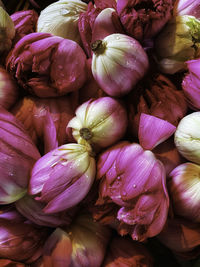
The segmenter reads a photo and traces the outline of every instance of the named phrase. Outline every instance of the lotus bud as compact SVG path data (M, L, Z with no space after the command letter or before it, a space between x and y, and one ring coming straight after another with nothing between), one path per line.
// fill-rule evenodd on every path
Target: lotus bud
M81 88L87 78L87 75L85 67L86 63L86 56L82 49L76 42L46 33L32 33L23 37L15 46L7 58L7 70L11 72L21 86L26 90L40 97L52 97L64 95L70 92L75 91Z
M9 51L12 45L12 39L14 38L15 34L15 29L14 24L11 18L5 10L1 7L0 8L0 53L4 52L5 51Z
M77 209L70 210L65 212L56 213L52 214L48 214L44 213L43 209L45 206L45 204L35 200L30 196L29 195L25 195L24 197L14 203L18 211L25 217L32 222L38 225L43 226L52 227L56 227L64 225L68 225L71 223L72 219L74 216Z
M138 137L139 135L139 140L140 144L144 149L151 150L157 146L159 144L166 140L175 132L176 128L175 126L174 126L170 123L164 120L162 120L154 116L149 115L144 113L142 113L140 117L139 132Z
M41 256L42 251L42 247L44 243L44 241L48 234L47 228L37 228L26 221L22 222L12 222L6 219L0 218L0 240L1 244L0 249L0 259L4 258L15 261L20 261L30 263L34 261Z
M58 228L55 230L47 240L44 247L43 258L43 267L51 266L55 265L57 267L68 266L75 267L79 266L84 267L100 267L105 255L106 247L110 237L110 230L104 226L101 225L95 222L87 215L80 215L74 222L72 226L65 230Z
M0 186L0 204L8 204L14 202L24 196L27 190L31 170L35 162L40 158L40 154L25 130L18 120L10 113L2 108L0 110L0 145L1 149L0 154L0 169L1 173Z
M16 83L12 77L4 68L0 67L0 106L1 106L6 109L8 109L12 107L14 105L18 98L18 87Z
M171 16L171 12L173 5L171 0L157 1L158 2L153 1L149 1L148 4L142 0L138 1L128 0L117 0L117 11L120 17L123 26L127 33L138 40L142 40L151 38L155 36L164 26Z
M156 157L158 159L162 162L165 168L167 176L169 173L179 165L186 161L184 160L185 159L181 156L176 147L174 143L174 137L171 137L162 143L152 150Z
M104 97L94 100L90 99L90 100L82 104L76 111L76 116L68 123L68 127L71 127L73 136L77 142L81 144L87 142L93 146L106 147L113 144L121 138L122 138L126 130L127 124L127 115L125 109L120 102L110 97Z
M34 198L46 204L44 209L45 213L54 213L66 210L78 204L88 193L94 181L96 170L96 165L91 148L88 144L87 146L73 143L61 146L47 153L36 162L32 170L30 181L29 190L31 195L38 195Z
M24 10L22 11L18 11L12 14L11 17L15 27L15 37L13 41L14 44L18 42L21 38L30 33L32 33L36 31L36 24L38 19L38 15L36 11L32 10Z
M106 37L102 40L96 40L92 45L93 54L92 59L92 72L95 79L103 91L105 91L108 95L113 96L122 96L126 94L131 91L138 81L143 77L147 70L149 65L148 61L148 57L146 53L138 41L126 35L115 33L117 34L112 34Z
M99 13L94 22L94 24L92 30L92 43L97 40L101 40L105 38L107 36L114 33L125 33L123 29L120 21L116 11L114 8L105 8Z
M199 213L200 205L199 193L200 179L199 181L200 166L193 163L187 162L176 167L170 174L168 187L173 204L174 212L178 215L182 216L191 220L195 222L200 222L200 217Z
M193 16L185 15L183 16L177 16L171 19L155 40L155 49L157 57L160 70L165 73L172 74L176 73L176 72L185 70L186 66L185 62L192 59L198 58L200 55L200 42L199 44L200 36L200 21Z
M108 223L116 228L121 235L130 234L134 240L143 241L158 234L164 226L168 214L169 200L165 182L165 169L161 162L157 160L151 151L144 151L140 145L135 143L132 144L126 141L123 141L111 147L100 154L97 165L97 178L100 182L99 189L99 196L95 204L97 210L103 206L104 214L102 213L101 217L106 217L110 216L109 208L111 211L112 217L115 216L115 220Z
M199 72L200 60L198 59L194 60L191 60L186 62L187 68L189 71L189 73L185 75L184 80L183 78L182 85L183 91L185 95L187 103L190 108L194 110L199 110L200 108L200 85Z
M186 259L188 260L196 258L199 254L200 252L199 248L200 242L200 228L199 224L188 221L181 218L176 218L168 220L166 225L162 232L157 236L160 242L162 243L171 250L172 250L174 254L182 258L182 259Z
M180 122L176 130L174 138L175 144L178 150L184 158L195 163L200 164L200 152L199 154L200 144L199 140L200 138L200 112L194 112L184 117Z
M169 122L175 126L177 126L180 120L186 115L187 109L187 104L182 90L177 90L176 86L171 82L168 78L161 74L157 74L148 78L140 83L131 93L127 95L126 103L127 103L129 118L129 129L132 135L137 137L138 135L139 124L141 113L148 114Z
M48 33L68 39L70 39L80 44L81 42L79 33L78 28L78 21L80 13L84 12L87 8L87 4L82 1L78 0L61 0L53 3L42 10L39 16L37 24L37 32L44 32Z
M74 107L71 96L65 96L57 98L44 98L42 99L34 97L28 96L20 100L10 111L23 123L25 128L28 132L35 144L39 147L41 152L47 153L51 150L59 146L72 141L72 138L66 134L66 125L73 117L76 104Z
M103 263L102 267L115 267L119 266L130 267L134 266L149 267L153 267L154 260L149 252L143 244L129 239L124 237L114 237L111 241L109 245L108 251Z
M198 19L200 19L200 3L198 1L188 0L176 0L174 4L173 13L174 16L180 15L178 16L186 15L190 15L196 17Z

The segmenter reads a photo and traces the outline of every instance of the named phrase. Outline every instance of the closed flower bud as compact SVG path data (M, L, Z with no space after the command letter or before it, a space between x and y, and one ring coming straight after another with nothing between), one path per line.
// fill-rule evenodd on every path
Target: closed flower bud
M56 213L70 208L78 204L88 193L94 181L96 170L96 165L95 160L93 157L91 149L89 145L88 146L73 143L71 144L64 145L53 150L46 154L37 161L32 170L29 190L31 195L38 195L34 198L46 204L44 211L47 213Z
M168 186L173 205L174 212L178 215L182 216L196 222L200 222L200 217L199 213L200 207L200 196L199 198L200 182L199 174L200 172L200 166L196 164L187 162L178 166L170 173L168 182Z
M140 83L131 93L127 95L126 101L128 109L129 123L129 129L132 134L137 137L138 135L139 124L141 113L145 113L159 118L165 120L169 122L175 126L177 126L180 120L186 115L187 109L187 104L182 90L177 90L176 86L171 82L168 78L161 74L156 74L150 77Z
M113 98L109 97L102 97L95 100L90 99L90 100L82 104L76 111L76 116L68 123L68 127L72 127L72 133L76 141L81 144L82 143L87 142L92 145L99 147L106 147L113 144L121 138L122 138L126 130L127 124L127 118L126 109L122 105L122 104Z
M47 240L45 244L43 254L43 258L42 262L44 267L53 266L60 267L64 266L69 267L79 267L77 266L86 267L100 267L105 255L106 249L110 236L110 230L104 226L101 225L93 221L91 217L87 215L79 215L77 219L75 219L72 226L63 230L59 228L56 229Z
M50 33L32 33L25 36L17 43L7 59L7 70L11 72L21 86L26 90L40 97L52 97L65 95L70 92L75 91L81 88L87 78L87 75L85 67L86 63L86 57L81 47L75 42L71 40L49 34Z
M159 67L162 72L166 73L173 74L179 71L182 71L187 68L185 62L188 60L198 58L200 55L200 45L199 41L200 37L200 21L193 16L185 15L183 16L177 16L173 18L168 22L166 26L161 32L156 39L155 44L155 49L158 61Z
M20 261L30 263L34 261L41 256L42 252L42 247L47 236L48 232L46 228L37 228L33 225L25 221L18 222L12 221L5 219L0 218L0 244L1 242L0 251L0 259L4 258L15 261Z
M175 144L178 150L183 156L186 159L195 163L200 164L200 116L200 112L194 112L184 117L180 122L176 130L174 138Z
M151 38L155 36L164 26L171 16L171 11L173 6L172 4L173 0L154 1L153 0L147 2L143 0L137 0L139 1L131 0L117 0L117 11L120 17L120 19L125 30L129 35L141 41L142 40Z
M185 95L187 103L190 108L194 110L200 110L200 81L199 77L200 73L199 71L200 65L200 59L194 59L196 60L191 60L186 62L187 68L189 72L190 73L186 74L182 82L182 85L183 91Z
M0 8L0 54L5 51L9 51L12 45L12 39L14 38L15 34L15 29L14 24L11 18L5 10L1 7Z
M28 184L30 177L31 170L36 160L40 158L40 155L36 147L21 124L12 114L1 108L0 111L0 169L1 174L0 187L0 204L8 204L14 202L24 196L27 190Z
M190 221L175 217L176 218L170 219L168 220L165 227L161 233L157 236L159 240L160 241L167 247L176 255L186 260L195 259L200 253L200 228L199 223L194 223Z
M130 92L139 80L142 79L147 70L149 66L148 57L146 53L143 48L138 41L134 39L127 35L118 33L114 33L107 36L102 40L96 40L91 46L93 51L92 62L92 72L95 79L103 91L104 90L109 96L122 96Z
M73 118L74 112L77 105L76 103L73 103L71 96L66 96L55 98L40 98L28 96L17 102L15 106L10 110L22 123L34 142L39 148L42 153L46 153L55 148L61 145L68 143L73 140L66 133L66 126L69 121Z
M174 4L173 13L174 16L181 15L190 15L196 17L198 19L200 19L200 5L199 1L189 0L176 0Z
M100 181L99 192L99 196L95 204L97 211L103 207L102 217L115 217L115 220L111 219L109 223L104 222L116 228L121 235L130 234L134 240L143 241L149 237L152 237L158 234L164 226L168 214L169 200L165 182L165 169L161 162L157 160L151 151L144 151L140 145L135 143L131 144L125 141L119 143L100 154L97 167L97 177ZM110 206L113 209L112 213L111 213L105 209Z
M22 11L18 11L12 14L11 17L15 27L15 37L13 41L14 44L18 42L21 38L30 33L32 33L36 31L36 25L38 17L38 14L33 10L24 10Z
M44 32L48 33L68 39L70 39L78 43L81 43L80 37L78 29L78 21L80 13L84 12L87 8L87 4L82 1L78 0L61 0L53 3L42 10L39 16L37 24L37 32Z
M19 90L17 85L15 81L12 77L4 68L0 67L0 106L1 106L6 109L10 109L16 102L18 98L18 92Z
M130 267L136 266L145 267L153 267L154 265L153 266L154 261L151 255L142 243L139 243L124 237L114 237L109 244L108 251L103 263L102 267L119 267L117 266Z
M15 202L15 205L18 211L25 217L32 222L38 225L43 226L52 227L56 227L64 225L69 225L71 222L77 210L77 209L70 210L66 212L65 211L63 212L51 214L45 214L43 210L45 206L45 204L38 201L34 200L34 198L28 195L25 195L24 197Z

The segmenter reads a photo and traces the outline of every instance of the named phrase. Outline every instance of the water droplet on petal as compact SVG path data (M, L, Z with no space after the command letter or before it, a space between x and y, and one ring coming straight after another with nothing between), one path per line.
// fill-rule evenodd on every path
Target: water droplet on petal
M133 188L136 188L137 187L136 184L133 184Z
M127 192L125 191L123 191L122 194L122 196L127 196Z
M121 179L120 175L119 177L118 175L117 180L120 181Z

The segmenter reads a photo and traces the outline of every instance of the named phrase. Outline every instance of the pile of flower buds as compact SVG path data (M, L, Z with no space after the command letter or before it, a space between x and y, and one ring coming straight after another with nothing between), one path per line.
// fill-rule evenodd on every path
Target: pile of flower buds
M0 1L0 267L7 267L155 267L200 267L200 42L200 0L101 0L87 1L79 0L39 1L35 0L17 1Z

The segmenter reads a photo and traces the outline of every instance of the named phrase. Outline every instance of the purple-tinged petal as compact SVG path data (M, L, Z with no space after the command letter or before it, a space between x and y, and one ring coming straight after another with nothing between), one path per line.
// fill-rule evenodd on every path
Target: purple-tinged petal
M176 127L170 123L164 120L157 118L157 117L142 113L140 117L139 129L139 133L138 135L140 144L144 149L151 150L161 143L168 139L175 131Z

